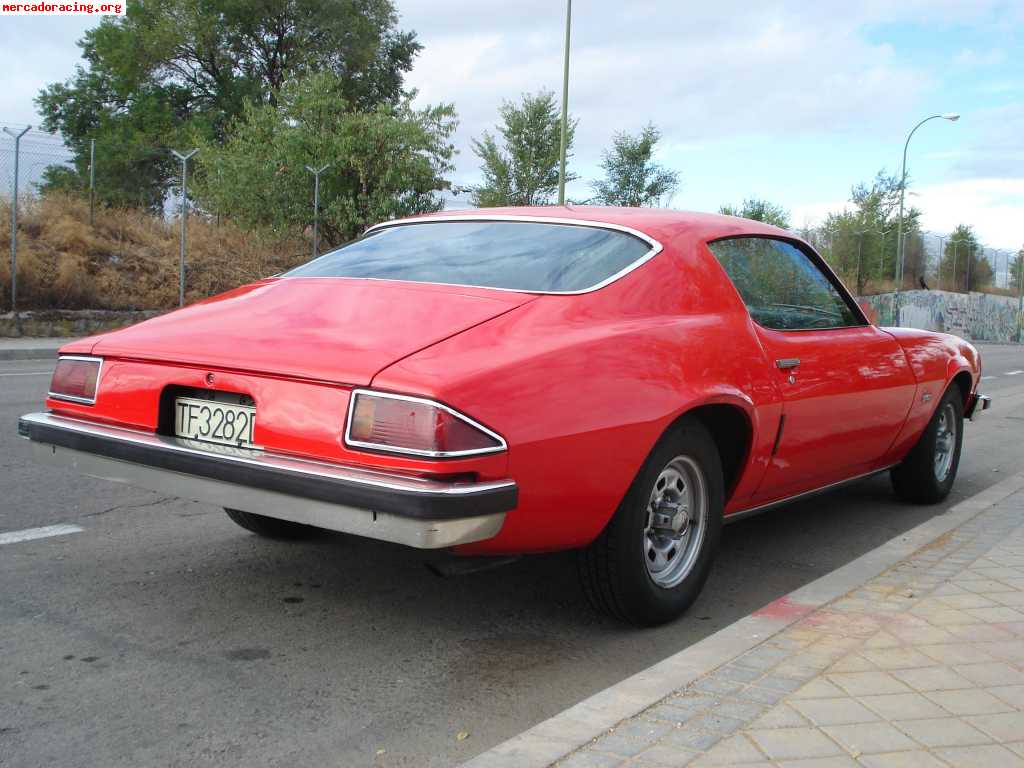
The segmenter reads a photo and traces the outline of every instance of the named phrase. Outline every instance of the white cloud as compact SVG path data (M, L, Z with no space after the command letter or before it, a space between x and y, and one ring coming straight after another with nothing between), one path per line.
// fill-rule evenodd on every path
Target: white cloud
M922 210L921 224L924 230L940 233L949 232L962 222L973 226L980 240L987 246L1003 249L1018 249L1024 246L1024 179L980 178L915 187L906 204ZM848 201L832 201L807 204L796 207L792 213L792 222L796 228L821 223L829 213L851 207Z

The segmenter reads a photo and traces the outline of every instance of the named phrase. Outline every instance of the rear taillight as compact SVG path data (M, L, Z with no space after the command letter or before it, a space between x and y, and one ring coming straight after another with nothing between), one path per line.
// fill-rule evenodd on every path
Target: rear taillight
M476 455L506 450L506 443L499 435L464 415L444 405L427 399L355 389L351 401L346 432L346 444L353 447L437 458Z
M98 358L70 356L60 356L52 376L49 394L51 398L91 405L95 403L102 360Z

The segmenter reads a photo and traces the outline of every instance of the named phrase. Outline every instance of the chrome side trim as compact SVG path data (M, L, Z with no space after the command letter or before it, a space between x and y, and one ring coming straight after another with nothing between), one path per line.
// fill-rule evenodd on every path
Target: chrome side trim
M574 291L536 291L459 283L444 283L440 282L396 280L382 278L305 276L300 279L338 279L395 282L429 285L441 285L535 295L581 295L596 291L620 279L649 261L663 250L662 244L644 232L621 225L597 221L559 217L510 215L506 214L468 215L452 214L439 216L431 216L382 222L368 229L363 236L367 236L387 228L428 224L434 222L466 222L495 221L557 224L618 231L639 238L652 247L649 252L618 272L590 287ZM286 274L280 279L289 279Z
M21 421L59 428L67 431L110 438L141 447L157 447L178 453L207 458L215 456L219 460L260 468L271 468L305 476L331 479L378 489L428 495L469 496L499 489L515 487L515 481L509 480L468 483L445 483L422 478L290 457L271 453L261 449L244 449L211 444L209 449L191 447L179 439L142 431L110 426L48 413L33 413L21 417ZM231 452L219 450L226 447L231 448Z
M88 476L150 489L165 495L190 499L215 506L231 508L326 529L424 549L435 549L484 540L497 535L504 523L505 512L472 517L435 520L412 518L310 499L152 468L34 441L31 446L38 461L56 466L69 468Z
M502 436L462 413L440 402L426 398L396 394L361 388L352 389L349 403L345 433L345 443L349 446L383 452L433 458L448 458L481 455L506 451L508 445ZM403 448L355 440L350 437L356 399L359 394L375 397L413 402L427 405L438 408L479 430L490 437L498 441L499 445L489 448L454 451L431 451Z
M882 468L865 473L791 496L750 508L738 511L724 516L723 523L729 524L802 500L875 476L888 470L897 465L893 464Z
M99 396L99 388L104 362L104 358L95 356L77 355L58 355L58 363L62 360L76 360L90 362L98 362L99 366L96 377L96 386L94 398L90 399L55 393L51 390L48 390L47 397L58 400L94 406Z

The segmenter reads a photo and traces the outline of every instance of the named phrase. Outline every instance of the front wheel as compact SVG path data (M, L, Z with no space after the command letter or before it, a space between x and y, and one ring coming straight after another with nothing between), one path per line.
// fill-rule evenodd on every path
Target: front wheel
M957 474L961 454L963 435L963 403L959 387L952 385L943 396L930 422L913 448L900 464L892 469L891 476L893 487L898 497L909 502L923 504L938 503L947 497L951 490Z
M593 607L618 619L640 626L658 625L678 617L692 604L706 581L720 537L724 502L724 485L720 457L708 430L696 420L686 420L667 433L653 450L606 529L579 557L579 570L584 590Z

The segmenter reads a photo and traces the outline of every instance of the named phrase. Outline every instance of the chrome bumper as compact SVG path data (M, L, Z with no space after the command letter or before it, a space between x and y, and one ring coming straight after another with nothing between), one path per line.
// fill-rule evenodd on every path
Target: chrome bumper
M991 407L992 401L991 397L986 395L975 394L964 415L967 420L975 421L981 416L983 412Z
M500 532L506 514L517 505L517 486L510 480L469 483L447 483L396 474L287 457L262 451L212 445L36 412L19 418L18 435L30 440L38 458L57 465L68 466L85 475L147 488L161 493L352 534L424 548L439 548L488 539Z

